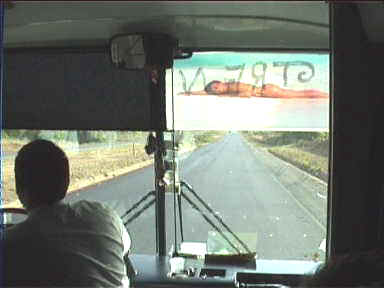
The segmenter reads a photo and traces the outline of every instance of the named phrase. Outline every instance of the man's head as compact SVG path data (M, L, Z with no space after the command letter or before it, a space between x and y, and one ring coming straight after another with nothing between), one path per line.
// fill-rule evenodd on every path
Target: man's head
M64 198L66 194L69 183L69 162L64 152L52 142L40 139L31 142L22 147L18 153L15 162L15 170L16 192L23 206L28 210L38 207L42 205L52 204Z
M207 84L204 89L208 94L223 94L227 92L228 88L226 84L220 81L214 80Z

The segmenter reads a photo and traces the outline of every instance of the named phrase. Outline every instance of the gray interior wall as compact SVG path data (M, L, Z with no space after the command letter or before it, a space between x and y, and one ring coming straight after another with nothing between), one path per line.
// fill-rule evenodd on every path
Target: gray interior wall
M368 183L366 189L362 191L365 197L366 206L365 207L365 222L366 248L375 248L379 247L384 248L384 181L383 174L384 152L384 136L383 132L384 122L384 115L383 110L384 100L382 72L384 65L384 44L369 44L365 49L365 54L369 55L366 59L368 63L368 70L367 77L369 82L367 89L370 96L370 103L372 106L372 119L372 138L370 140L371 146L369 158L368 177Z
M6 64L5 75L5 91L3 99L3 129L63 129L86 130L108 130L112 129L125 130L140 130L144 131L153 130L151 126L150 91L148 75L143 72L118 70L111 65L108 55L96 53L87 54L79 53L42 53L5 53Z
M372 190L372 182L378 182L377 178L372 177L376 168L374 159L378 156L374 149L374 145L377 141L378 115L377 102L380 91L376 74L379 69L380 63L375 59L378 55L367 41L361 23L360 16L354 4L342 3L331 3L334 8L331 18L332 67L333 73L332 85L333 109L333 139L332 164L330 214L331 212L329 236L332 239L330 253L335 254L372 248L377 244L373 239L377 238L377 214L379 205L377 201L377 190Z

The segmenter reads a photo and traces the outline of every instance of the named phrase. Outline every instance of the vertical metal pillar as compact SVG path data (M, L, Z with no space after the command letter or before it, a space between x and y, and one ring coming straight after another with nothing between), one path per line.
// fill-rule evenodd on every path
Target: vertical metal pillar
M165 68L161 67L152 68L151 75L151 119L151 127L156 131L156 150L154 155L156 203L155 209L156 217L156 251L159 256L166 256L166 232L165 209L165 187L163 183L164 171L165 173L164 165L164 161L163 157L165 152L164 141L164 137L163 133L166 129L165 106Z
M3 119L3 101L4 79L4 59L3 46L4 46L3 42L4 36L5 10L4 5L5 1L0 1L0 109L1 107L0 114L0 153L1 159L3 159L2 143L1 139L2 135ZM5 260L4 262L4 257L0 257L0 287L4 287L4 266ZM0 213L0 222L1 226L0 231L0 240L2 240L4 231L3 232L4 226L4 222L3 213ZM3 192L3 187L1 181L0 182L0 206L2 206ZM4 255L4 249L3 245L0 245L0 251L1 255ZM0 181L3 175L3 171L1 166L0 171Z
M4 1L0 1L0 108L1 106L0 115L0 153L1 159L3 158L2 143L3 111L3 101L4 81L4 55L3 51L4 33L5 27L4 29L5 19L5 12ZM0 206L2 205L3 193L3 188L1 180L0 182ZM3 220L3 215L4 214L0 213L0 224L4 224ZM2 179L3 173L3 171L0 167L0 179ZM3 232L1 231L0 231L1 234ZM4 227L3 225L0 226Z
M164 158L163 160L164 150L163 131L156 131L157 149L154 156L155 158L155 175L156 207L155 211L156 213L156 241L157 253L161 256L166 256L166 232L165 209L165 186L163 182L164 172Z

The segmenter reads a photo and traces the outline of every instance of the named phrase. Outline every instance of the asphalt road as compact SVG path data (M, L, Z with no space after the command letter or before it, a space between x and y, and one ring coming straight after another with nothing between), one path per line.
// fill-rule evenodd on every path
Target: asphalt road
M318 221L305 206L301 199L297 199L279 180L258 156L246 143L239 133L231 133L216 143L205 146L191 153L184 155L180 165L181 171L181 178L190 184L196 192L240 239L247 244L250 250L255 251L260 259L311 259L313 254L320 252L319 247L326 234L324 225ZM121 215L153 189L154 174L152 165L106 182L71 193L68 197L69 201L85 199L101 201L107 203ZM219 236L219 231L215 230L186 200L182 198L182 208L184 235L184 241L207 243L208 250L213 252L234 250L230 244ZM133 253L155 254L155 208L153 204L128 225L133 244ZM167 239L167 249L170 250L174 242L174 195L170 192L166 197ZM193 201L230 241L234 246L241 247L234 238L197 200L191 193L185 190L185 195ZM151 196L129 215L131 216L152 199ZM178 223L177 241L180 241L180 227ZM319 206L324 205L319 197ZM313 191L307 191L312 198Z

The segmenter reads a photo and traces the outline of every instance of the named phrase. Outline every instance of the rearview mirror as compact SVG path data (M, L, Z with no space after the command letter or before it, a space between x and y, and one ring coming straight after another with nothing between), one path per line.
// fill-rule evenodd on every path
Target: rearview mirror
M136 70L143 69L147 66L158 66L167 68L171 68L173 65L173 60L177 46L177 41L170 36L165 34L143 33L139 33L133 34L118 35L112 38L110 42L110 52L111 60L114 66L120 69Z

